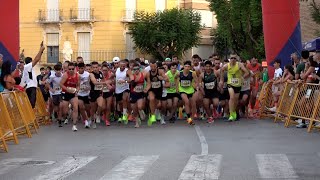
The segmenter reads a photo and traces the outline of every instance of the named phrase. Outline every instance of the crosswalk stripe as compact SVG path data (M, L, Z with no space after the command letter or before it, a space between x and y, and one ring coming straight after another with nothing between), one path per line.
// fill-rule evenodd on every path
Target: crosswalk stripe
M298 177L295 172L286 155L284 154L256 154L256 159L259 170L262 179L263 178L298 178Z
M27 162L31 160L31 158L14 158L10 159L6 159L1 161L0 164L0 175L5 174L10 171L21 166L22 163Z
M160 156L129 156L102 177L100 180L138 180L151 166L159 157Z
M220 167L222 159L222 155L220 154L210 154L208 155L192 155L189 160L187 164L183 170L179 178L179 180L202 180L206 179L207 180L211 180L218 179L220 174Z
M54 167L34 178L32 179L37 180L54 180L61 179L65 178L79 169L83 167L98 157L70 157L68 158L60 163L59 163Z

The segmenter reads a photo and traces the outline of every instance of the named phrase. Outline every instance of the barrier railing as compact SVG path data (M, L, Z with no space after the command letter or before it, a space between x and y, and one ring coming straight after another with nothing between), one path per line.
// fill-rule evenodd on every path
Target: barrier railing
M14 141L16 145L17 144L19 143L16 132L14 129L14 127L11 119L6 105L2 95L0 95L0 129L2 130L3 136L5 141Z
M295 102L293 106L292 112L291 112L286 120L285 124L285 128L292 124L296 124L298 123L293 120L293 118L298 119L310 121L313 114L315 108L314 107L319 98L320 86L317 84L313 84L305 83L307 84L303 84L299 89L299 92L296 99L293 101Z
M259 113L260 111L260 118L268 117L272 117L269 112L268 108L271 108L273 103L272 88L272 82L268 82L263 85L259 95L259 101L261 105L260 106Z
M17 134L18 135L25 135L30 138L32 137L30 130L25 118L24 117L23 112L18 104L14 94L13 92L5 92L7 93L2 93L1 96L2 96L8 111L10 119L12 120L12 125L13 123L14 130Z
M39 125L37 121L38 120L34 110L33 110L27 95L25 92L19 91L8 92L0 93L0 148L6 152L8 151L7 141L14 141L15 145L19 143L18 139L18 135L25 135L30 138L32 137L31 132L32 130L37 133L37 129L39 129ZM46 105L40 90L38 88L37 93L36 109L39 110L38 113L44 120L42 121L47 121L48 114L46 110Z
M275 117L274 122L278 122L280 120L286 121L285 120L291 113L293 109L294 105L294 103L297 97L299 92L299 87L303 84L293 83L289 83L287 82L285 86L284 90L279 102L279 105L277 109Z
M46 107L47 107L41 91L38 87L37 89L36 96L36 100L35 111L37 122L41 125L46 125L50 124L50 117L49 112L48 112Z
M17 102L18 100L18 105L19 105L22 111L22 115L23 115L30 129L33 129L37 134L37 129L39 129L39 126L36 120L36 117L34 112L32 108L29 100L26 94L26 93L20 91L16 91L14 92Z

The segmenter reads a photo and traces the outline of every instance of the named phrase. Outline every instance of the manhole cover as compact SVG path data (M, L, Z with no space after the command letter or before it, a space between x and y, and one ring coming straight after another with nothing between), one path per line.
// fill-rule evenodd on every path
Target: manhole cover
M54 164L54 161L40 161L30 160L32 161L27 161L22 163L22 165L47 165Z

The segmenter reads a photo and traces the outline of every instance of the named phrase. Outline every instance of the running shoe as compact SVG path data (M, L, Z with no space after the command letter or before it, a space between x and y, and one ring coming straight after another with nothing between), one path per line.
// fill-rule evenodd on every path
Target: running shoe
M191 125L195 125L195 124L192 119L193 118L188 118L187 121L188 124Z
M100 115L96 114L96 123L100 123L101 122L101 118Z
M105 125L108 126L110 126L110 122L107 118L105 121Z
M88 128L90 127L89 124L88 120L85 120L85 128L89 129Z
M77 129L76 125L73 125L72 129L74 132L78 130Z
M124 124L128 124L128 115L124 114L122 117L122 122L123 120Z
M213 117L209 117L207 121L207 122L211 124L212 123L214 122L214 118Z
M64 127L62 125L62 121L60 120L58 120L59 126L60 127Z
M160 121L162 125L165 125L166 123L164 119L164 116L162 114Z
M151 126L155 121L156 123L156 116L155 115L151 115L148 121L148 126Z
M68 124L68 119L65 119L64 124Z

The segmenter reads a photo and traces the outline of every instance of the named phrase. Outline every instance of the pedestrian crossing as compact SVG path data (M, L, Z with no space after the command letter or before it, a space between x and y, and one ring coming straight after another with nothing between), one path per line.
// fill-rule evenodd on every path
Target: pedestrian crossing
M253 162L256 166L258 177L254 174L252 174L252 179L303 179L304 174L300 174L295 171L304 172L303 168L311 168L309 167L295 167L286 154L257 154L253 155L256 162ZM180 172L178 177L172 177L172 179L185 180L207 180L228 179L221 176L222 172L225 177L227 171L224 172L223 159L228 155L216 154L211 154L207 155L191 155L184 167L181 167L182 171ZM91 173L98 173L97 179L104 180L136 180L143 179L144 174L151 173L152 166L154 166L161 157L160 155L148 155L146 156L129 156L125 157L115 164L113 168L107 169L103 172L99 172L91 171ZM36 172L40 173L24 179L40 180L73 179L72 176L79 171L86 168L90 164L94 166L100 157L96 156L72 156L56 161L43 161L44 166L42 166L43 170ZM30 158L14 158L10 159L5 159L0 161L0 180L6 173L18 173L21 167L32 162L37 162ZM320 153L310 154L310 156L316 156L318 164L320 164ZM32 168L41 168L40 164L30 167ZM154 179L164 179L160 177L154 177ZM168 164L166 168L170 168L170 164ZM227 164L228 168L233 164ZM320 168L317 165L315 169Z

